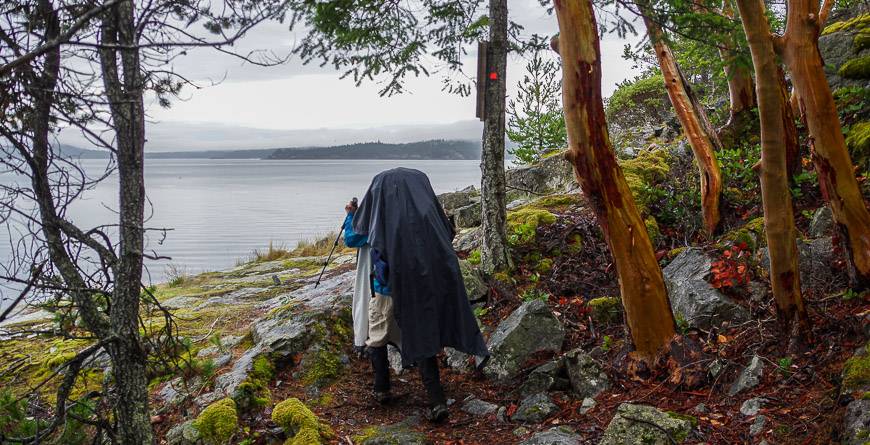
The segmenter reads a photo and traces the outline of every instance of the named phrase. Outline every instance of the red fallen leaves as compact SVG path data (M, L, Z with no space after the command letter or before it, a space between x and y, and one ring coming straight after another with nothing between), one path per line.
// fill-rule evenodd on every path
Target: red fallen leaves
M750 279L749 269L746 263L749 256L748 247L745 242L741 242L722 252L722 259L712 263L710 271L711 275L710 282L713 287L718 289L726 287L735 287L749 283Z
M507 417L512 417L516 412L518 408L518 404L512 403L507 407L506 413Z

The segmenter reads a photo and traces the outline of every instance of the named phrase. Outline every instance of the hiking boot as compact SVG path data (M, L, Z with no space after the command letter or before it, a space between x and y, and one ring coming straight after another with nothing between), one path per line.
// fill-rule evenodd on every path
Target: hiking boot
M391 401L392 397L389 391L375 391L374 393L374 397L377 403L381 405L385 405Z
M446 420L449 414L446 404L440 403L431 408L427 416L428 420L433 423L440 423Z

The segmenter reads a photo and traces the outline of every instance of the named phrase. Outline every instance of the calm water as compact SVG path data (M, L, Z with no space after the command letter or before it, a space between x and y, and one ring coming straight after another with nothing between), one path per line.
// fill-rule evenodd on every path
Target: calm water
M153 282L161 282L165 276L166 263L179 264L191 273L232 267L239 258L247 257L254 249L267 247L270 241L292 248L298 241L337 230L343 220L345 203L353 196L362 197L373 176L382 170L402 166L420 169L428 174L436 193L457 190L480 182L479 161L388 161L298 160L276 161L248 160L147 160L145 171L147 195L153 205L153 215L145 226L172 229L161 243L162 236L152 232L146 241L148 249L172 258L172 261L148 262L148 271ZM117 178L111 177L88 193L71 210L71 217L82 229L118 221L111 209L117 209ZM6 262L10 256L9 237L5 229L0 234L0 261ZM87 170L99 171L105 161L85 160L81 162ZM11 175L0 175L0 183L15 182Z

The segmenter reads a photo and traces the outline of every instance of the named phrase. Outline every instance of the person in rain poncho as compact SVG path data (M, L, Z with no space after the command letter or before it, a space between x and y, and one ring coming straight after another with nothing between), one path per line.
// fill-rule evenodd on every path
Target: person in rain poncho
M416 365L420 370L430 403L430 420L439 421L447 417L446 397L441 385L436 357L443 347L450 347L474 356L487 358L489 354L470 306L452 242L454 230L435 195L427 176L416 169L397 168L376 175L352 219L353 234L364 236L371 249L371 257L374 294L369 306L369 337L367 344L375 373L375 394L389 394L389 370L386 351L386 343L400 344L403 366Z

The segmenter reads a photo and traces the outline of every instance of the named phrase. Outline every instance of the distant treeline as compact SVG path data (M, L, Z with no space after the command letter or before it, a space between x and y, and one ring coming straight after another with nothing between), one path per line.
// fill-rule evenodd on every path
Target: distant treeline
M395 144L376 142L361 143L330 147L294 148L287 148L275 150L268 159L466 159L471 160L480 158L480 142L448 140L430 140L418 142Z
M444 160L474 160L480 158L480 143L475 141L441 140L430 140L418 142L396 144L372 142L326 147L286 148L270 149L188 151L178 152L151 152L144 155L149 159L271 159L275 160L286 159L421 159ZM104 159L109 156L105 151L91 150L61 144L61 155L84 159Z

